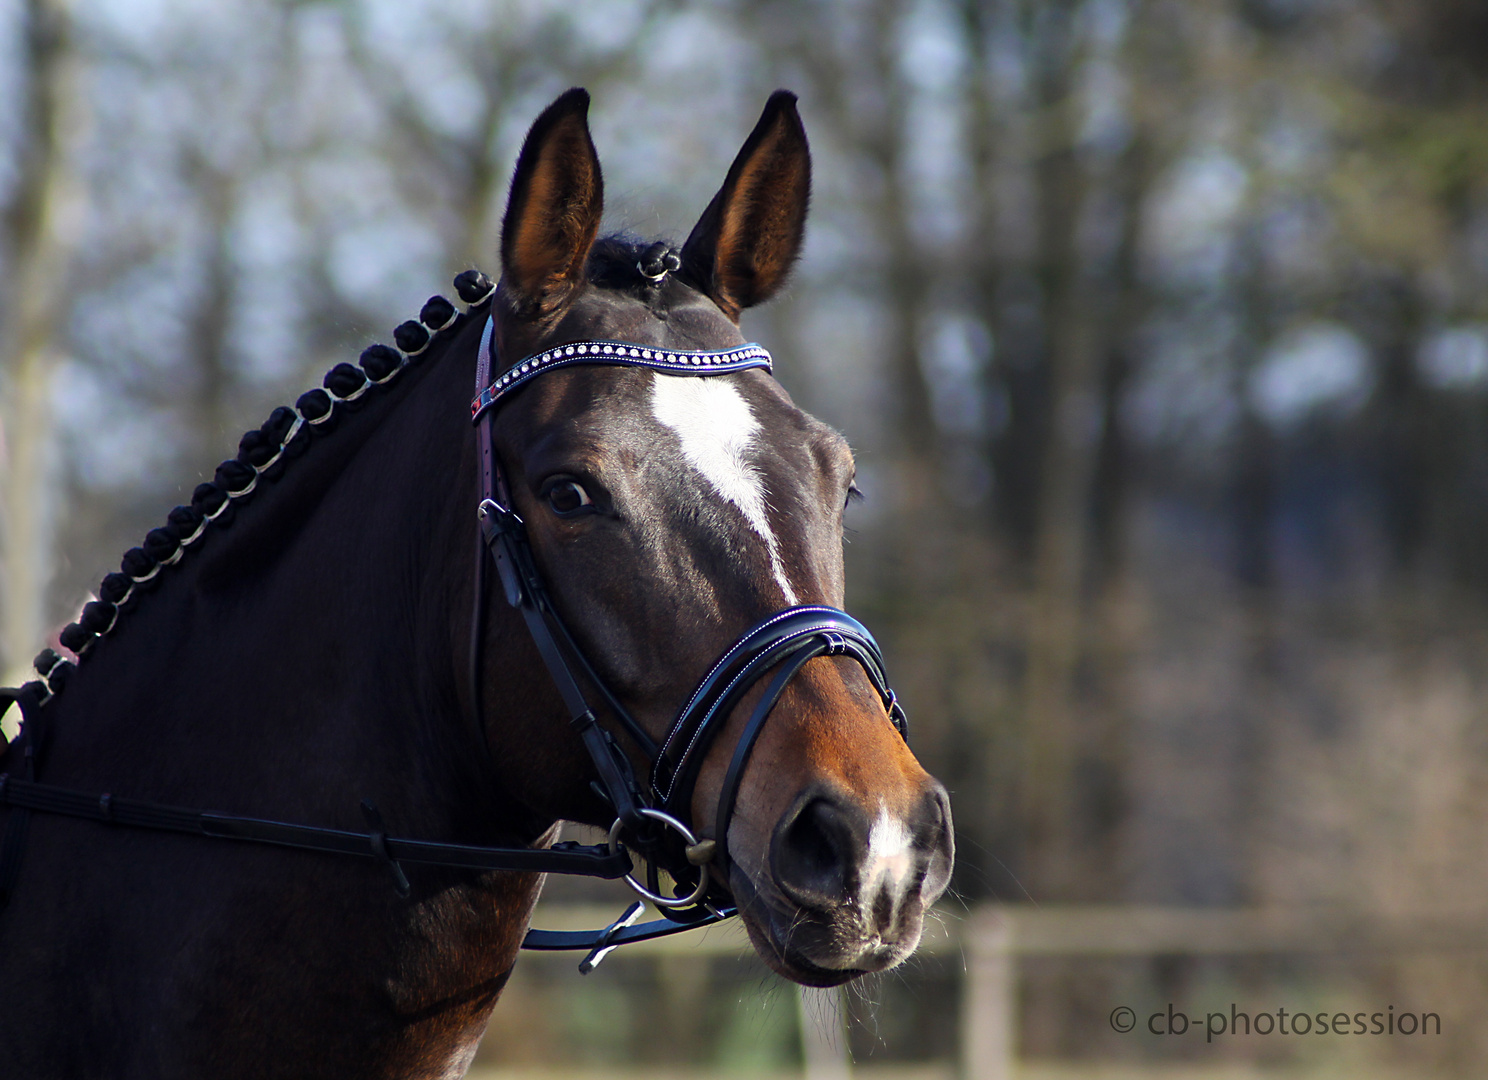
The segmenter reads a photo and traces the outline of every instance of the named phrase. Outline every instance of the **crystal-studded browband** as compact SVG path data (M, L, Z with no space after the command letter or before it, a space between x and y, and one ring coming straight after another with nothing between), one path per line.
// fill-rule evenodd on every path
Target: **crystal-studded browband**
M483 389L473 400L471 406L472 420L476 420L505 395L541 373L560 367L581 364L617 365L649 368L673 375L720 375L756 368L771 369L771 356L762 346L752 343L721 351L683 351L659 349L621 342L579 342L556 347L531 356L515 364ZM482 362L488 362L486 351L489 346L487 337L482 343Z

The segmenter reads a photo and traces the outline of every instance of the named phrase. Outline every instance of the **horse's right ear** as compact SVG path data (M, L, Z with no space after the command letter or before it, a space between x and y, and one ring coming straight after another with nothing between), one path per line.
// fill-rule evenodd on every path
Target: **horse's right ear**
M501 234L502 286L514 313L528 319L540 319L563 307L583 280L585 262L599 227L603 205L603 185L599 161L586 123L590 97L585 90L576 87L564 93L539 116L526 136L514 174Z

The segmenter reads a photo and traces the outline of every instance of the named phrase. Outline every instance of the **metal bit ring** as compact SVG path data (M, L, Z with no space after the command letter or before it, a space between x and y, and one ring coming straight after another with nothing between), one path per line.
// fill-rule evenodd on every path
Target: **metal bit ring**
M707 892L708 876L705 868L699 866L699 878L697 886L690 895L684 898L679 896L667 897L650 891L631 874L626 874L624 880L637 894L659 908L668 909L681 909L695 906ZM688 827L675 817L663 811L652 808L641 807L638 812L644 816L660 822L678 833L689 847L696 845L697 839ZM618 817L609 829L608 846L611 853L617 852L619 834L623 827L623 821Z

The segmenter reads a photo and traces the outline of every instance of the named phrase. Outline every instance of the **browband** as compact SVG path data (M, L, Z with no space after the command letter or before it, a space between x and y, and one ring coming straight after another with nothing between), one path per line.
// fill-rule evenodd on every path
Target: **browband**
M540 374L564 366L590 364L649 368L671 375L721 375L757 368L770 372L772 365L770 354L760 345L752 343L721 351L685 351L660 349L619 342L579 342L556 347L526 358L512 366L477 394L470 405L473 422L505 395ZM487 372L494 369L491 359L490 324L488 320L481 350L480 365Z

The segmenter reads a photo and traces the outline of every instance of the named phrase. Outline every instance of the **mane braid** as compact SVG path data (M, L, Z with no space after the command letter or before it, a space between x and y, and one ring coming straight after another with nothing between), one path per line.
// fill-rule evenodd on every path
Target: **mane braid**
M278 406L260 428L248 431L240 440L237 456L218 465L213 480L197 485L189 505L175 506L163 527L149 531L141 545L124 553L120 570L105 576L98 590L98 599L86 603L79 619L62 630L59 642L77 658L71 661L49 647L33 660L39 679L26 684L44 704L61 691L76 667L114 627L122 613L133 609L141 592L157 584L164 569L178 563L207 533L209 525L227 526L263 479L278 481L291 461L303 455L314 439L335 429L339 417L377 387L386 387L406 368L444 351L434 346L446 343L493 294L496 285L480 270L468 270L455 277L453 285L465 309L461 314L447 298L436 294L423 305L418 319L404 322L392 332L396 347L375 343L362 352L358 364L338 363L326 374L322 386L301 394L293 408Z

